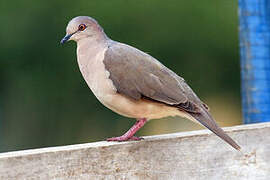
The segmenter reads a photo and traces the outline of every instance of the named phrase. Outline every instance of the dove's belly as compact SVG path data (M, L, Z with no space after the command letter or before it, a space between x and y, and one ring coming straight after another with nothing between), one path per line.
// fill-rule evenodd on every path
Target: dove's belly
M159 103L153 101L141 99L142 100L135 100L125 96L117 93L116 89L113 84L113 83L109 78L110 73L106 70L103 61L104 53L107 49L103 47L103 51L99 51L100 53L93 55L89 55L89 59L85 56L82 57L78 56L78 61L81 72L85 80L92 91L99 101L104 105L117 113L127 117L138 118L156 119L169 116L173 116L178 115L184 117L190 118L187 114L180 111L174 107L166 106L165 104Z

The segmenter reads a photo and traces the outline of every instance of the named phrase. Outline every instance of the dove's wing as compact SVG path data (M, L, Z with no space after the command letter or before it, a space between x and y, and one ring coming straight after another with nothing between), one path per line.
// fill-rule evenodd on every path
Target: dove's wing
M116 88L118 93L122 94L130 98L137 100L144 98L162 103L179 108L179 110L187 112L202 124L235 148L240 150L240 147L219 127L213 119L208 111L208 107L201 101L186 83L183 78L180 77L151 56L139 50L128 45L112 41L109 46L105 54L104 60L105 68L110 74L109 78L113 81L113 83Z

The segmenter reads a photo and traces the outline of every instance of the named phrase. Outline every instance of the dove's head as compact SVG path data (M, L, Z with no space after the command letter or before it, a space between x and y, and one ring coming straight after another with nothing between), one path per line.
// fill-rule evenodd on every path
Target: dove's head
M81 39L90 38L102 38L106 37L106 36L101 27L97 22L96 20L90 17L86 16L80 16L73 18L68 24L66 30L66 36L61 40L61 44L62 44L70 40L73 40L77 42L81 40Z

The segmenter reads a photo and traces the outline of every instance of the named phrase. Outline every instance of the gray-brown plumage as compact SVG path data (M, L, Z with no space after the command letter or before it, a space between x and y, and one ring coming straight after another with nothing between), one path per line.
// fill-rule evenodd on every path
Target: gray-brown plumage
M138 129L142 127L147 120L178 115L192 120L196 120L209 129L236 149L241 149L221 128L219 128L211 116L208 108L196 95L182 78L149 55L139 50L128 45L110 40L103 31L94 19L85 16L81 16L75 18L69 22L67 29L67 34L61 42L64 42L70 39L77 41L77 53L79 66L83 76L90 88L102 104L120 114L129 117L137 118L138 120L134 126L123 136L107 139L113 141L138 140L139 138L133 136Z
M118 92L136 100L143 98L145 98L179 108L179 111L186 111L203 125L227 142L235 148L240 150L240 148L222 129L218 127L216 123L211 116L206 105L201 101L183 79L158 61L149 55L130 46L116 42L111 42L105 54L104 61L105 67L110 73L109 77L113 82Z

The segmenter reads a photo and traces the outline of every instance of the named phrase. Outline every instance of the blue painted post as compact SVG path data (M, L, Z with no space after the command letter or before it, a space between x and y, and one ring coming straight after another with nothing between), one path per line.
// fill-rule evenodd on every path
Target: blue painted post
M241 69L242 91L242 99L243 119L244 123L253 123L270 121L270 0L239 0L239 11L240 27L239 31L240 41Z

